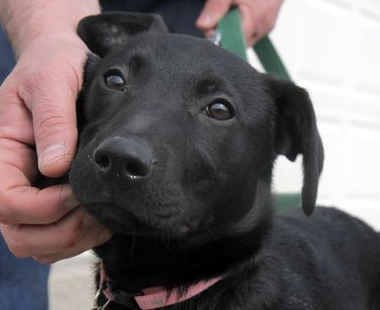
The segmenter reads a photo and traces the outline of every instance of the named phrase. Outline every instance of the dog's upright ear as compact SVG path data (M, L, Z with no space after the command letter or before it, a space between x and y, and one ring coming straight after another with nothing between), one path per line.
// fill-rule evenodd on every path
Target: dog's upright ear
M324 154L322 142L317 128L314 110L308 94L304 89L297 86L291 82L281 80L268 76L267 81L269 85L269 91L273 97L275 102L275 150L277 154L285 155L289 160L294 161L299 153L303 156L303 171L304 177L302 191L302 207L305 214L310 215L313 211L315 207L317 195L319 178L323 167Z
M112 12L86 17L79 22L77 30L78 34L92 52L102 57L115 47L119 45L127 43L129 38L139 33L146 32L167 33L168 30L164 22L160 16L154 14L136 13Z

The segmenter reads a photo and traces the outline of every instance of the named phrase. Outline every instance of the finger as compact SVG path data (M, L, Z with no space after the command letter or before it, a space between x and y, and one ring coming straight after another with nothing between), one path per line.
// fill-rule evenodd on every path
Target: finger
M241 14L242 18L242 29L244 33L246 40L247 47L248 46L252 46L252 43L257 39L259 35L258 18L256 11L253 7L251 3L244 3L240 5L239 6L239 10Z
M9 248L12 253L19 258L23 258L39 254L53 253L71 246L77 236L78 231L83 224L84 214L83 210L81 208L77 208L57 222L49 225L2 225L2 232Z
M30 180L34 180L38 173L36 165L36 155L34 150L26 145L10 139L2 139L0 136L0 169L1 173L0 184L0 192L1 194L3 189L15 187L20 184L23 185L28 185ZM13 175L8 173L12 171L16 172Z
M54 222L80 204L75 198L69 185L58 185L49 187L41 190L29 185L21 185L10 188L4 188L1 179L0 181L1 194L0 207L0 222L7 224L46 224ZM10 167L6 167L5 171L1 172L9 175L20 173L18 170L14 171Z
M31 187L31 181L36 178L37 172L35 165L35 151L23 144L9 139L0 139L0 169L1 173L0 182L0 222L11 224L29 224L50 223L56 221L79 204L75 198L70 187L66 185L55 186L41 190L37 188Z
M12 72L3 83L0 88L0 136L2 140L12 140L27 145L34 145L34 137L32 119L30 113L25 106L17 93L17 86L19 83L14 77ZM1 146L2 149L7 147Z
M113 233L103 226L98 223L97 221L87 214L83 221L83 225L77 230L77 234L76 238L72 239L72 242L67 244L68 246L58 250L57 252L50 254L37 254L32 257L39 262L45 264L51 264L57 261L75 256L106 242L112 237Z
M217 24L228 11L234 1L232 0L208 0L205 5L201 13L196 22L196 26L203 31L211 30L217 26Z
M50 225L19 225L3 227L3 232L12 253L19 258L32 256L43 257L56 257L64 258L76 255L104 242L110 238L111 234L108 230L93 219L90 215L85 212L83 208L77 208L59 221Z
M32 113L34 132L38 157L38 165L41 172L46 176L55 177L62 175L68 168L74 156L77 139L76 118L75 103L78 90L78 78L76 72L69 65L63 66L58 63L49 66L42 71L35 74L24 87L20 88L19 92L24 99L25 103Z
M45 255L39 255L33 256L34 259L42 264L51 264L61 260L73 257L91 249L108 241L112 237L113 233L106 229L99 232L93 229L91 236L87 235L81 240L77 244L66 251L60 252L55 254Z

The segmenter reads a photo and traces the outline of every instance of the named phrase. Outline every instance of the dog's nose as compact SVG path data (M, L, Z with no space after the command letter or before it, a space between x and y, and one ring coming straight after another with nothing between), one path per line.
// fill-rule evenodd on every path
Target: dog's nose
M127 178L132 180L136 180L145 177L150 173L152 162L152 155L151 151L147 146L137 139L118 137L105 139L95 150L93 156L94 165L98 172L101 176L112 180L116 178Z

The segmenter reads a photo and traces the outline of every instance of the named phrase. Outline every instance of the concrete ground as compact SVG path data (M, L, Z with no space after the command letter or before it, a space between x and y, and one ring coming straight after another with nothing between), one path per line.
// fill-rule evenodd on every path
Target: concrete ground
M93 265L96 260L94 256L88 252L76 257L61 261L53 265L51 271L49 281L49 296L50 310L65 310L69 309L84 310L91 310L93 305L94 288L93 273Z

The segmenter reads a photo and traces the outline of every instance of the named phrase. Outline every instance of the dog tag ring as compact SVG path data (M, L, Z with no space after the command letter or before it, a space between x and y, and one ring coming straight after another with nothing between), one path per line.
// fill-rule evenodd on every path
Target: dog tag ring
M99 289L96 293L94 297L94 302L93 309L91 310L106 310L107 306L109 305L112 300L111 300L107 298L107 301L103 304L105 305L100 305L99 298L101 295L103 291L102 289Z
M210 42L218 46L220 46L222 36L220 31L219 30L215 30L210 37L207 38Z

